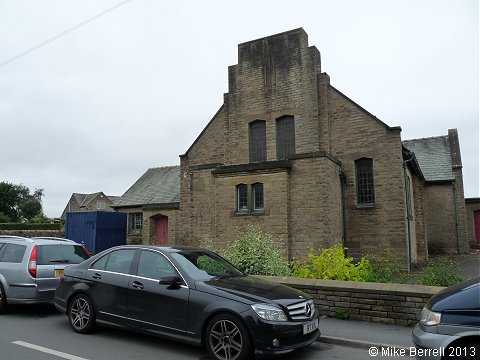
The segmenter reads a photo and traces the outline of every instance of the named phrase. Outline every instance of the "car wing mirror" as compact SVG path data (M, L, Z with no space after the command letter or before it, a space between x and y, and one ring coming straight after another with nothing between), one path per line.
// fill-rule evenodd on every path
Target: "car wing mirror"
M164 285L168 285L169 287L173 287L174 285L178 285L180 282L180 278L177 276L179 275L168 275L160 277L159 284Z

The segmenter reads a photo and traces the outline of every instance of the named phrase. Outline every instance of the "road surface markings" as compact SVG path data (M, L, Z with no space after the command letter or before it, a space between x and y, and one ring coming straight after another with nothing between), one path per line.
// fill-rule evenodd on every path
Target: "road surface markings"
M14 341L11 343L21 346L35 350L53 355L66 359L71 360L88 360L88 359L65 353L54 350L44 347L36 345L21 341Z

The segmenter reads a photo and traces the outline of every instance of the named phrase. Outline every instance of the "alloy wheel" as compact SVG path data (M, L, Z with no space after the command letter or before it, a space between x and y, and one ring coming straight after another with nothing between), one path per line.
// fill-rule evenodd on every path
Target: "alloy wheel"
M70 318L71 324L76 330L80 331L85 329L88 325L91 315L91 311L90 306L87 300L82 297L78 297L72 302L70 309Z
M210 348L217 359L226 360L235 360L240 356L243 346L243 341L241 333L238 327L232 322L228 320L220 320L213 325L209 334Z

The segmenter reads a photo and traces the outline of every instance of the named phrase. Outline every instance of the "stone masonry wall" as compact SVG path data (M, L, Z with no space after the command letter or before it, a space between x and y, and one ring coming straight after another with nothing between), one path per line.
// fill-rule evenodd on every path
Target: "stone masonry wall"
M311 249L318 250L319 247L328 247L342 242L342 228L343 224L342 205L342 194L340 180L340 165L325 157L314 157L316 158L298 159L293 162L293 168L290 175L289 202L290 213L289 224L291 243L291 257L304 260Z
M461 202L461 199L455 197L454 187L449 183L437 184L431 186L427 185L425 189L426 191L426 219L428 238L429 254L457 253L457 244L460 248L460 253L467 252L467 238L465 221L460 221L457 225L457 219L454 215L456 206L459 213L458 218L462 219L461 212L465 213L465 201ZM444 211L439 212L438 209L449 209Z
M351 255L358 257L364 254L376 252L383 249L391 249L398 252L406 261L407 247L406 220L402 147L399 128L391 128L353 102L333 87L329 87L328 94L328 120L330 124L330 138L332 154L342 162L342 166L346 179L345 198L346 226L346 244ZM363 157L373 159L375 202L374 206L358 206L356 197L355 160Z
M408 325L418 322L423 307L430 298L444 288L440 287L394 284L368 283L326 280L303 279L284 277L262 277L268 280L287 285L308 293L313 299L321 314L330 317L335 317L337 313L348 314L349 319L389 324Z

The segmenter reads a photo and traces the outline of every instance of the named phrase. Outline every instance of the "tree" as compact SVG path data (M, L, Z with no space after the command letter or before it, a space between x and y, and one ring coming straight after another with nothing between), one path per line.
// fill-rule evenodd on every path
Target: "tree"
M18 185L5 182L0 182L0 213L3 214L2 219L8 218L12 222L28 221L39 215L43 215L43 211L41 201L42 196L43 198L43 189L36 189L34 193L30 194L30 189L22 184Z

